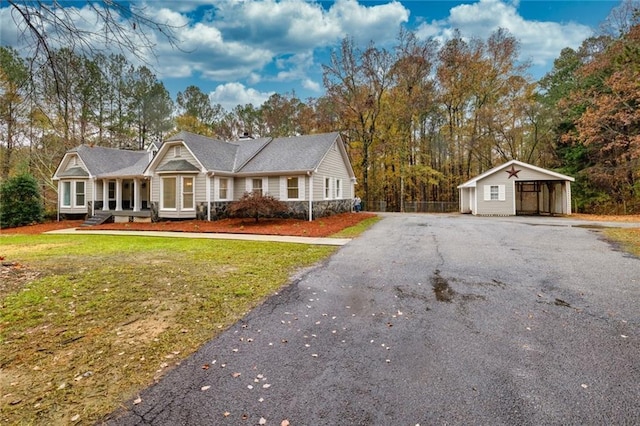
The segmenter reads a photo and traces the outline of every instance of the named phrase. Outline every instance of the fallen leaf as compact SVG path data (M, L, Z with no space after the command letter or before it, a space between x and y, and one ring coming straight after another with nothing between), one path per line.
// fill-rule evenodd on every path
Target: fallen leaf
M285 419L285 421L284 419L281 423L281 426L288 426L290 425L289 421Z
M203 370L208 370L210 366L208 365L210 364L204 364L202 367Z
M135 405L137 405L141 403L142 401L141 397L139 397L137 398L133 401L134 406Z
M259 421L260 426L261 425L265 425L267 422L267 420L265 418L261 417Z
M208 386L203 386L201 389L201 391L205 391L211 388L211 386L207 385Z
M224 412L223 415L224 417L228 417L230 414L230 412Z
M242 375L241 374L240 372L234 372L232 375L232 377L236 378Z
M271 387L271 384L263 384L262 388L263 387L265 389L267 389Z
M588 389L588 385L586 384L581 384L581 387L586 389L587 387Z
M74 415L73 418L72 416L70 420L73 422L78 421L80 419L80 415L78 414Z

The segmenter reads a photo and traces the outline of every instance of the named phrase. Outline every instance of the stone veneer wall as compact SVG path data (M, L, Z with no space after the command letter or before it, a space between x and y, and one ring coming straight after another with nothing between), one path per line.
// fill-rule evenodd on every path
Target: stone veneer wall
M313 218L315 219L341 213L352 211L352 200L337 200L317 201L313 202ZM308 219L308 209L309 203L306 201L290 201L285 203L289 206L289 211L279 216L287 218L293 218L305 220ZM231 202L226 201L222 202L210 202L211 214L211 220L214 221L229 217L228 206ZM197 205L196 218L199 220L207 220L208 214L206 201ZM152 222L156 222L159 220L158 213L158 202L152 202L150 206Z

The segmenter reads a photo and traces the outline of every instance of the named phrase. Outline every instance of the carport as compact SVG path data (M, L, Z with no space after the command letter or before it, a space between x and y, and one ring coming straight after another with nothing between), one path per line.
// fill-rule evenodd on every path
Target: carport
M571 191L570 184L575 178L515 160L511 160L505 164L495 167L464 183L458 187L460 194L460 212L478 215L508 216L517 215L571 215Z

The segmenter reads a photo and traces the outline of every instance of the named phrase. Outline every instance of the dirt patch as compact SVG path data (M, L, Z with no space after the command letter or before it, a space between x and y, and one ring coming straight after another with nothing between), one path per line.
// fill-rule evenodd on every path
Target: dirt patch
M257 223L252 219L225 219L216 221L194 220L172 221L165 221L153 223L140 223L136 222L124 223L112 223L99 225L85 228L92 230L126 230L145 231L149 230L158 231L253 234L266 235L280 235L318 237L327 237L376 215L372 213L344 213L310 221L291 219L260 219ZM82 221L61 221L0 230L0 232L8 234L38 234L52 230L79 227Z

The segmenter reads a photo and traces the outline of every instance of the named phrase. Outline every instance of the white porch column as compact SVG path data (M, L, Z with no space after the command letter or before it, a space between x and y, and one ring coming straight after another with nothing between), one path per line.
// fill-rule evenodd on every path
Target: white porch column
M103 185L103 203L102 210L104 211L108 211L109 209L109 201L108 197L109 193L109 183L107 179L102 179Z
M134 178L133 184L134 196L134 200L133 211L138 213L141 209L141 188L140 179L138 178Z
M115 211L122 211L122 179L118 178L116 180L116 206Z

